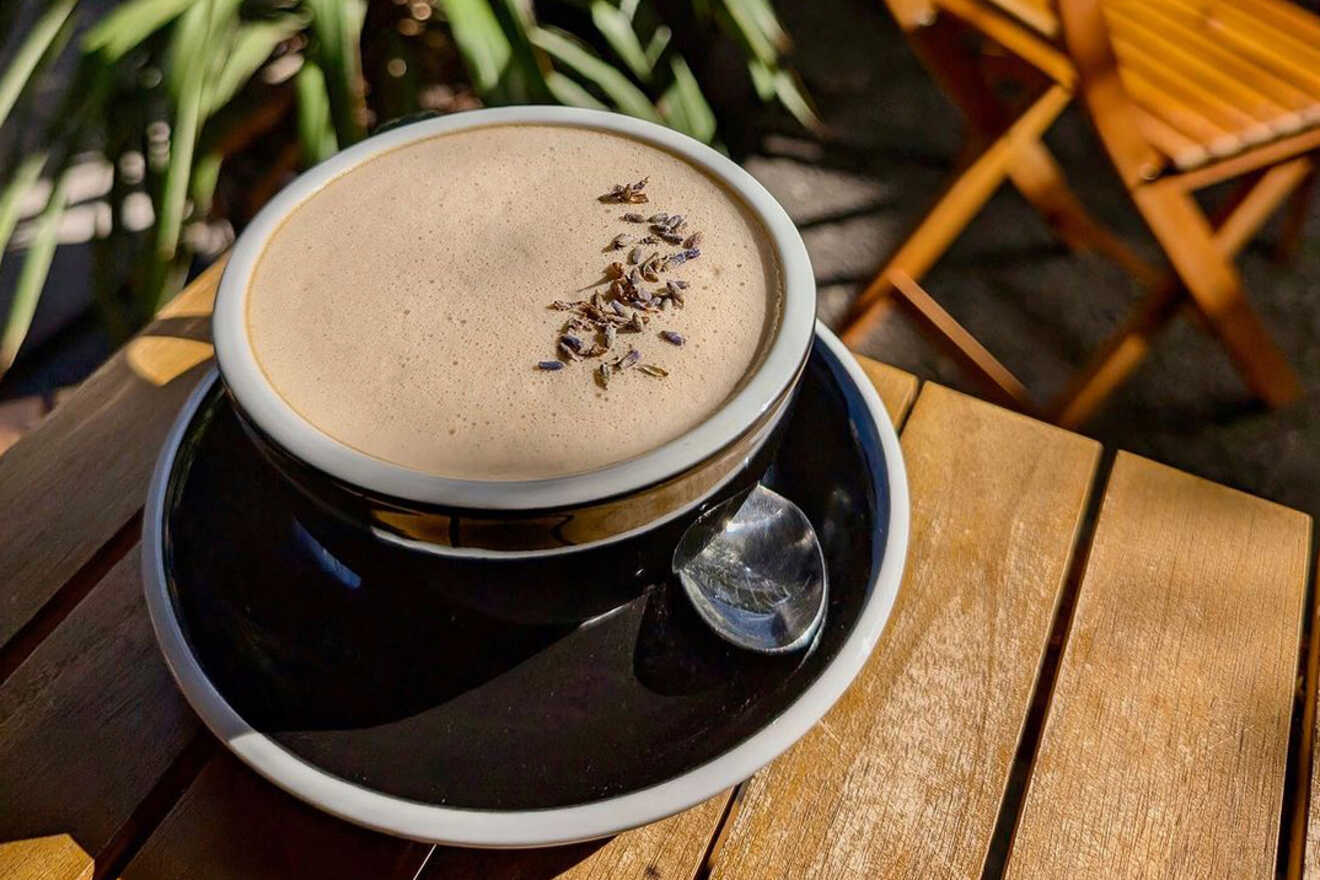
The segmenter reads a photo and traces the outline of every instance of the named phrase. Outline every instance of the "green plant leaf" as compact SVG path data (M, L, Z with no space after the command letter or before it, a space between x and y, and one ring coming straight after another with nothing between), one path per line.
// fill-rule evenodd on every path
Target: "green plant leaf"
M209 85L204 115L208 117L223 105L227 104L269 58L280 43L294 35L308 24L307 16L299 14L288 14L269 20L241 24L237 29L222 67Z
M728 6L740 6L746 18L752 22L778 52L786 52L791 48L791 42L782 27L769 0L723 0Z
M24 157L0 193L0 258L2 258L6 247L17 225L20 207L23 197L39 177L41 171L47 160L47 153L41 152Z
M532 0L500 0L504 8L509 12L517 26L525 30L536 24Z
M196 0L128 0L115 8L96 25L88 30L82 41L83 51L99 54L106 63L114 63L129 51L138 46L149 36L193 6Z
M644 81L650 81L652 66L634 30L630 18L607 0L592 0L590 8L593 23L609 44L611 48L636 76Z
M665 91L659 105L667 123L672 127L706 143L710 143L714 138L716 127L716 119L688 65L682 58L676 57L670 61L674 77L673 84Z
M551 29L538 27L529 31L529 39L535 45L600 88L619 110L633 116L655 122L662 121L646 95L623 74L567 35Z
M440 0L440 4L449 23L453 36L477 91L484 95L490 94L501 80L512 54L512 47L495 14L486 0ZM511 10L516 16L521 14L515 5Z
M672 32L669 27L662 25L655 29L650 40L647 45L645 51L647 62L650 67L654 68L672 38Z
M155 240L144 301L153 315L174 292L167 286L171 268L176 258L188 194L196 141L202 121L203 101L211 57L207 50L211 43L213 14L226 12L233 0L199 0L181 16L174 29L168 54L179 63L182 70L171 90L177 92L171 136L170 153L162 189L156 207Z
M362 119L363 102L360 39L365 10L365 0L303 0L312 13L311 28L317 39L315 55L323 72L338 141L345 146L359 140L366 134Z
M485 99L494 103L540 103L553 99L544 77L553 69L548 58L533 47L528 38L527 32L536 22L531 0L498 0L490 6L504 35L511 47L511 55L504 67L498 82L492 90L482 94Z
M796 74L785 70L777 70L774 76L775 93L781 104L805 127L817 133L824 131L824 126L807 96Z
M719 17L726 25L726 29L757 59L768 66L773 67L777 65L779 53L758 25L750 10L739 0L724 0L721 6L724 15Z
M61 43L61 33L67 39L68 32L65 27L78 0L58 0L39 18L26 38L19 46L8 66L0 77L0 125L4 122L33 75L43 61L58 53L58 47Z
M325 76L317 64L308 59L295 76L298 133L307 164L315 164L333 155L338 149L332 118L331 101L326 86Z
M24 262L15 287L14 295L3 329L0 333L0 375L4 374L15 360L29 329L54 256L60 220L65 208L70 174L66 169L58 177L44 209L37 219L34 237L24 257Z
M220 152L212 151L201 155L195 163L191 175L189 191L194 208L194 214L199 217L204 217L210 213L214 194L224 157Z
M207 38L212 0L200 0L173 23L163 62L164 82L171 99L176 105L189 84L204 81L204 73L214 59L208 50Z
M557 71L553 71L545 75L545 82L555 100L564 105L603 110L609 110L607 105L595 98L592 94L571 78Z
M768 102L774 99L776 95L775 76L775 71L758 59L752 57L748 62L748 67L755 91L762 102Z

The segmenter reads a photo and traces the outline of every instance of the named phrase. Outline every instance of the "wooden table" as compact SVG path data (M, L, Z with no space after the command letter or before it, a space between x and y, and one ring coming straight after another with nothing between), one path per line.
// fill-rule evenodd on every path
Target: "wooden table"
M912 495L912 537L905 581L886 633L857 682L802 742L737 789L670 819L604 841L551 850L493 853L428 847L360 830L302 805L249 772L203 729L170 679L152 638L139 581L141 507L151 465L174 414L211 359L206 326L218 271L212 269L0 462L0 878L646 878L1106 877L1249 878L1320 875L1320 811L1310 809L1316 656L1305 638L1312 628L1310 519L1298 513L1125 453L1107 456L1097 443L864 360L901 432Z

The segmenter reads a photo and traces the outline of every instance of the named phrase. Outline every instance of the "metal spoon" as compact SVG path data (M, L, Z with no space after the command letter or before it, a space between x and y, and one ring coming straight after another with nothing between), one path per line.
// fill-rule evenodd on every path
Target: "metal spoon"
M688 527L674 552L671 566L700 616L722 638L742 648L769 654L794 651L809 645L823 623L828 591L827 575L819 539L804 513L792 502L758 483L746 497L736 496L704 513Z

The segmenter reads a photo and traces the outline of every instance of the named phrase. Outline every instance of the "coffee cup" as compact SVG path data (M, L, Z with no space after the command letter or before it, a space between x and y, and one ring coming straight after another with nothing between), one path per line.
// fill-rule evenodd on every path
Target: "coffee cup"
M218 288L212 327L220 373L233 404L252 440L317 509L339 523L415 554L512 560L541 559L599 549L657 545L655 566L673 544L654 535L677 535L698 513L755 485L769 464L814 339L815 283L802 239L784 210L747 172L713 149L670 129L630 117L588 109L530 106L471 111L403 125L354 145L296 178L261 211L239 237ZM316 423L278 387L254 342L251 294L263 256L304 204L366 163L435 140L498 128L505 139L557 131L596 132L626 139L682 161L719 186L755 224L778 283L775 320L768 321L754 359L729 393L693 425L647 449L596 466L551 474L462 474L382 457ZM527 382L584 381L598 377L571 352L556 351L550 340L551 362L527 354ZM631 386L610 385L591 393L626 412ZM682 354L664 347L678 333L646 333L649 344L671 357ZM633 206L622 201L608 205L612 219ZM692 291L684 312L694 313L697 291ZM623 254L602 257L627 265ZM445 244L461 252L463 240Z

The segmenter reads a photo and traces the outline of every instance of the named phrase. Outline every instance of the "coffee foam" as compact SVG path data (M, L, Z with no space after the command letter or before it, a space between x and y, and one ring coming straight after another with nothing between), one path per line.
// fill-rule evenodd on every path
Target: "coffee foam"
M370 159L336 178L291 212L258 259L248 293L248 329L255 356L272 385L296 412L324 433L371 456L433 474L470 479L533 479L593 470L649 451L699 425L727 400L764 353L778 319L782 281L766 232L741 201L700 170L668 152L627 137L578 127L490 126L419 141ZM641 334L619 333L612 359L636 347L645 362L670 371L660 380L631 369L615 376L604 390L591 377L596 358L551 372L536 370L537 361L556 358L555 342L566 315L546 308L554 299L577 300L604 289L602 269L628 253L603 251L618 233L641 236L647 227L620 220L627 211L683 213L702 236L702 256L664 275L688 281L686 308L659 313ZM603 204L596 199L613 185L649 176L649 204ZM659 339L660 330L678 331L688 341L680 348ZM665 254L676 248L662 244L645 248Z

